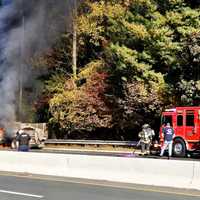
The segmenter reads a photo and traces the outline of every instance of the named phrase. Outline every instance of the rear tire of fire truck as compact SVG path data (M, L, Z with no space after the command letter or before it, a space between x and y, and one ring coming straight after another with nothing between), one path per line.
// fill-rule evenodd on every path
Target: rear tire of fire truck
M186 155L186 146L184 140L180 138L176 138L174 141L173 146L173 155L176 157L185 157Z

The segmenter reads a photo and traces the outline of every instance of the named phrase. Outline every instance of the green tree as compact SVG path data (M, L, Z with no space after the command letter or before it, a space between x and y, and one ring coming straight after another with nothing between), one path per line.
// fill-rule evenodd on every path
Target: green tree
M128 0L124 1L118 0L112 0L108 1L104 0L87 0L80 4L78 11L77 23L78 53L77 65L78 69L77 79L73 80L72 76L70 56L71 50L68 46L69 36L63 37L66 47L55 49L48 59L47 66L53 66L53 73L59 69L67 70L67 75L51 75L49 81L47 81L47 90L51 94L50 103L50 109L52 116L51 120L59 124L61 128L72 131L76 130L93 131L100 128L106 128L109 130L121 130L123 135L127 129L133 129L137 130L141 124L147 121L153 124L159 116L162 109L167 106L186 105L198 105L199 91L199 39L200 11L199 4L191 1L181 0ZM59 63L68 63L60 68ZM55 84L55 77L58 82ZM59 54L64 56L54 56Z
M138 101L157 102L151 106L146 106L146 112L150 112L150 110L154 110L161 105L162 94L165 89L165 84L162 74L154 71L150 63L146 62L148 56L138 45L149 41L150 35L147 28L140 21L146 22L146 20L134 15L133 5L128 3L124 5L124 1L112 1L108 2L104 1L86 1L80 8L80 14L77 21L78 27L79 49L79 69L83 68L85 70L94 69L98 63L97 60L102 60L104 64L100 64L101 73L93 71L89 76L84 77L85 81L81 86L74 86L72 91L66 90L55 95L50 102L50 107L53 117L63 128L85 130L93 130L104 127L109 128L115 127L123 129L127 127L127 120L121 120L125 123L120 123L120 127L115 125L119 122L116 115L119 108L123 108L122 118L132 121L136 116L128 114L131 112L126 110L127 104L132 103L131 109L135 109L134 106L138 108L137 103L133 104L133 96L131 101L128 96L132 90L128 89L130 85L141 85L145 94L141 94L141 91L137 90ZM155 95L153 100L146 100L151 92ZM147 8L152 12L157 8L149 4ZM104 74L108 75L102 79L102 83L99 79L99 84L95 81ZM79 79L83 79L82 71L78 75ZM118 103L119 100L124 103ZM92 93L94 95L88 95Z

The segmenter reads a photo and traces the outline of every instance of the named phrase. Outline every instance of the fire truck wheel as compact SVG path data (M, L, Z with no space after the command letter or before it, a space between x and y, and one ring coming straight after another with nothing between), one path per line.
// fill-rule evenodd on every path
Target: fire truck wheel
M185 157L186 155L186 146L184 141L182 141L184 140L180 138L176 138L174 141L173 146L173 155L176 157Z

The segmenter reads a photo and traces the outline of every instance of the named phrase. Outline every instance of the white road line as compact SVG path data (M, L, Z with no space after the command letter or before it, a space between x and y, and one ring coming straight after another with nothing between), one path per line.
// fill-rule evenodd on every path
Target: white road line
M26 193L14 192L14 191L0 190L0 193L13 194L14 195L25 196L29 197L40 198L40 199L44 197L45 196L30 194Z

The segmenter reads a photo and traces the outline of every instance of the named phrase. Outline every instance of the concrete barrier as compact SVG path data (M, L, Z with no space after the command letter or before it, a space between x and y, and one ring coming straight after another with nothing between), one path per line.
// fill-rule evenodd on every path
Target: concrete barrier
M27 173L48 175L68 177L84 178L89 179L102 180L132 183L152 185L157 186L165 186L172 187L197 189L200 190L200 162L196 161L179 161L175 160L153 159L148 159L129 157L117 157L95 156L62 154L40 153L34 153L10 152L0 151L0 171L20 172Z
M193 170L194 168L193 173L192 183L191 186L192 188L200 190L200 162L194 162L193 165Z

